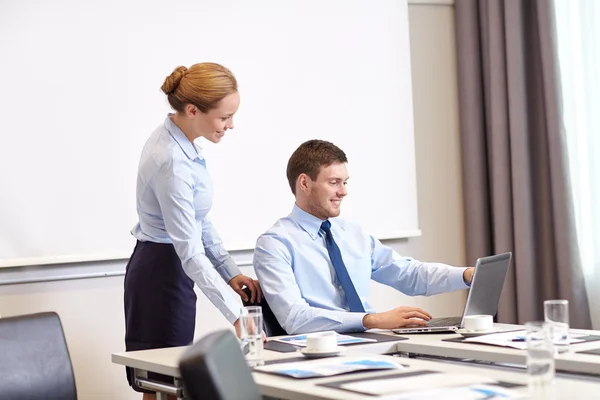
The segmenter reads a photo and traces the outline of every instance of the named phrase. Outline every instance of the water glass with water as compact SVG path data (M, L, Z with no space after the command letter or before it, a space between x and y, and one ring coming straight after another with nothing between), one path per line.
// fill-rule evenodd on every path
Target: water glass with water
M541 322L525 322L526 334L525 336L527 345L527 369L529 377L529 386L533 389L542 389L548 386L554 381L555 373L554 345L553 340L553 328L551 324L539 321Z
M246 359L250 367L262 365L264 364L263 352L263 321L262 308L259 306L248 306L246 307L242 307L240 317L240 323L242 347Z
M568 300L546 300L544 303L544 318L546 322L552 325L553 333L553 339L556 352L560 354L569 352L569 305Z

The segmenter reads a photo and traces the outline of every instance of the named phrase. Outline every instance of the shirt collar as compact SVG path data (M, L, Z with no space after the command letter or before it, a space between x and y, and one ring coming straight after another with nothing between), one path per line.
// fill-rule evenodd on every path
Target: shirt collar
M164 124L166 128L173 138L178 144L183 151L190 160L194 160L197 158L204 159L202 148L193 143L189 140L178 126L172 121L170 116L174 114L168 114L165 120Z
M306 212L299 207L295 203L291 215L294 220L310 235L313 240L319 237L319 233L323 220L312 215Z

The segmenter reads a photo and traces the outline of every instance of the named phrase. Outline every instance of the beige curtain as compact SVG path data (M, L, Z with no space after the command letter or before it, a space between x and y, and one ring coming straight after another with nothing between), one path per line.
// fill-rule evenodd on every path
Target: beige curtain
M499 322L516 323L543 319L543 300L563 298L570 301L571 327L591 329L590 314L576 240L572 204L569 187L565 140L560 119L560 97L554 35L552 0L457 0L455 4L457 35L462 152L468 260L471 264L480 256L507 251L513 251L513 264L504 287L498 314Z

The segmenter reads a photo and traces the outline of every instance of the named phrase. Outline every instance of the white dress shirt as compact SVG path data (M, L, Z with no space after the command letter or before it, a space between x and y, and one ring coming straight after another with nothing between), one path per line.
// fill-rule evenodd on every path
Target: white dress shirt
M330 219L333 237L340 249L344 263L364 307L366 313L349 312L341 286L337 280L320 227L323 221L305 212L295 205L290 215L277 221L273 227L258 238L254 254L254 268L266 299L282 327L290 334L329 330L344 332L365 330L361 322L366 314L375 312L368 302L368 298L371 279L394 288L407 295L428 295L468 288L462 277L465 269L438 263L426 263L398 255L394 250L367 234L356 224L340 218Z
M139 164L137 182L137 208L139 223L130 231L138 240L160 243L172 243L181 261L184 271L198 286L205 295L223 314L232 324L238 318L240 305L226 283L241 272L224 247L218 234L207 215L212 206L213 196L213 186L201 148L190 142L182 131L168 117L152 134L145 144Z

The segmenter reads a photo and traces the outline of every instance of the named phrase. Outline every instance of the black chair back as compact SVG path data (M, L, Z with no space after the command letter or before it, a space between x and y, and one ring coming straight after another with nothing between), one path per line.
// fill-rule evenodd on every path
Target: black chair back
M243 289L249 300L247 301L242 301L244 306L261 306L262 308L264 330L267 337L288 335L287 333L279 323L273 312L270 308L265 298L261 299L260 303L256 302L252 303L250 302L251 294L250 290L246 287Z
M76 388L71 361L59 316L53 312L42 313L4 318L0 318L0 398L14 400L77 400Z
M261 395L240 348L240 344L234 333L228 330L223 330L211 333L194 343L185 352L179 362L179 366L186 398L193 400L209 399L214 400L261 400Z

